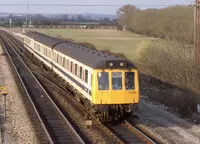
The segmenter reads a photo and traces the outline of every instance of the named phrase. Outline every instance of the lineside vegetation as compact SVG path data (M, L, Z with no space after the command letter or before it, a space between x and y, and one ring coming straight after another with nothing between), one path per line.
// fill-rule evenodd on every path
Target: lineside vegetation
M200 81L197 80L200 78L200 61L196 65L194 60L193 43L193 9L189 7L179 6L170 7L162 9L158 9L138 10L135 6L131 5L126 5L118 10L119 20L119 25L125 29L132 32L143 35L159 38L162 40L158 42L147 41L145 40L139 44L137 61L140 71L149 76L144 83L148 81L150 85L157 83L157 87L154 87L154 89L148 93L148 96L155 100L157 100L167 105L175 108L183 114L186 115L190 115L196 111L196 107L198 103L200 103L199 93ZM167 86L165 85L163 90L162 84L167 84ZM153 79L157 79L156 83Z
M132 32L139 34L155 37L166 39L179 41L192 44L193 42L193 8L191 7L180 6L176 6L160 9L153 9L141 10L132 5L126 5L118 10L119 20L118 22L120 26L121 26Z

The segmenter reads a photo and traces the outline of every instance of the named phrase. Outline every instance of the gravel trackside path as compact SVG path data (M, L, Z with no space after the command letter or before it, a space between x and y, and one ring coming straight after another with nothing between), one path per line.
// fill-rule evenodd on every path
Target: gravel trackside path
M200 125L197 125L186 121L178 116L167 111L166 112L166 107L162 105L158 105L151 102L148 102L144 100L140 100L140 106L138 112L139 119L138 122L138 126L143 129L147 132L155 137L162 143L169 144L200 144Z
M7 97L7 107L6 128L6 135L5 137L6 143L11 144L32 144L39 143L34 129L32 125L31 124L30 119L27 112L25 108L25 106L22 100L21 95L17 86L16 82L15 82L12 69L10 68L5 54L3 51L2 47L0 45L0 86L6 86L8 87L8 91L9 93ZM2 96L0 96L0 108L1 108L0 112L2 115L2 108L4 104L4 100Z

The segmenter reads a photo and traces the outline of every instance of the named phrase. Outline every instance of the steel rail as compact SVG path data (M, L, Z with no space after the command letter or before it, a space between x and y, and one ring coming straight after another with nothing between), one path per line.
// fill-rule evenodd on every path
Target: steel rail
M29 73L34 80L35 80L38 85L50 102L65 121L68 126L73 133L73 135L77 138L77 142L81 143L85 143L70 123L62 113L50 97L44 89L36 78L32 73L25 63L20 57L18 53L14 50L13 46L8 42L8 38L7 41L7 42L10 47L17 57L21 61L22 67L26 69L28 73L23 73L23 74L27 74ZM22 84L28 96L31 101L32 105L33 105L36 112L39 118L43 128L44 128L45 133L46 133L50 143L54 143L56 138L52 138L52 131L48 128L46 123L43 121L45 121L43 117L42 117L40 112L38 112L38 109L35 102L32 99L30 95L30 91L28 90L26 86L28 84L25 84L22 78L22 74L20 74L19 71L19 67L17 67L12 59L12 57L8 51L6 47L4 42L2 41L4 43L2 43L9 57L14 68L17 73L18 77L19 77ZM47 117L44 118L48 119ZM5 35L4 36L5 38ZM12 54L13 56L13 53ZM47 123L47 120L46 121Z
M156 144L156 142L155 142L150 138L138 129L133 125L127 121L123 121L125 122L120 122L116 124L105 124L104 126L108 128L113 134L114 135L120 140L117 141L121 141L123 143L131 143L136 144L134 143L147 144Z
M134 126L134 125L129 122L130 121L125 120L125 125L126 123L128 127L133 131L135 132L133 133L137 133L137 135L143 139L146 143L151 144L156 144L156 142L149 137L140 130Z
M25 91L25 92L27 95L35 111L38 118L41 123L41 125L47 137L50 144L53 144L53 142L50 135L49 134L40 116L36 108L36 107L33 102L24 84L21 77L20 76L15 65L14 64L12 60L12 58L9 54L4 43L2 39L0 37L0 43L3 47L6 52L7 55L16 73Z
M118 141L116 142L123 143L143 143L152 144L156 144L152 139L147 136L142 132L130 123L127 121L125 121L125 125L121 126L123 125L118 125L112 126L104 125L107 129L112 137ZM14 43L20 47L20 45L15 41ZM127 127L129 127L130 130L128 130L127 131ZM125 130L122 130L123 129Z

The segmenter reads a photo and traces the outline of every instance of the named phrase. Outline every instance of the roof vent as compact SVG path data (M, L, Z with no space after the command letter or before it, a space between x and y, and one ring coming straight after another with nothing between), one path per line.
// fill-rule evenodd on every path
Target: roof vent
M94 50L92 53L95 54Z

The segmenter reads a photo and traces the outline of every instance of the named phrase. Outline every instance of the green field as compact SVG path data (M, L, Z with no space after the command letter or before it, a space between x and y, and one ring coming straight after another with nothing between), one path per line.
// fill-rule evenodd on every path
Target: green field
M123 32L115 30L103 30L83 29L37 29L33 29L35 30L42 33L58 37L61 37L67 39L72 39L78 42L87 42L92 44L96 46L96 48L101 50L105 49L109 49L113 52L120 53L124 53L130 60L134 60L136 58L138 47L143 41L148 40L152 41L156 41L158 39L137 35L130 32Z

